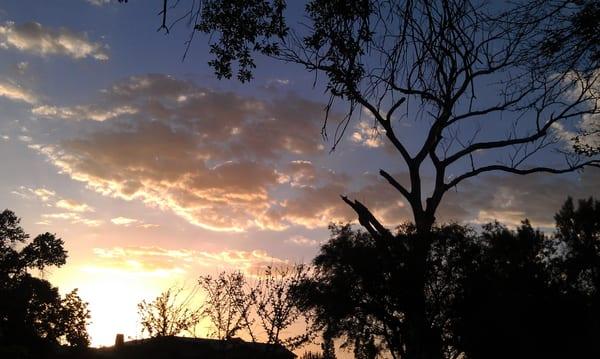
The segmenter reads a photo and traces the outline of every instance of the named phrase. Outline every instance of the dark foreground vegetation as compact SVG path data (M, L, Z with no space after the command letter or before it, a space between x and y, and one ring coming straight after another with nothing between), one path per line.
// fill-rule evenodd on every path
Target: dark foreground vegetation
M427 257L425 308L427 331L433 335L423 341L442 358L567 358L592 358L600 355L600 202L591 199L579 201L576 206L570 198L555 216L556 228L554 233L547 235L535 230L526 219L514 232L498 222L484 225L481 233L457 224L436 226L431 234L435 237ZM411 248L418 239L412 224L398 228L392 240L375 240L366 233L352 230L350 226L332 226L332 237L314 260L314 275L292 290L299 306L311 314L315 326L323 332L325 357L333 357L333 340L338 339L359 358L375 358L379 352L397 358L405 358L406 341L414 334L405 319L413 307L415 288Z
M406 320L419 293L413 274L415 264L411 252L421 238L411 223L398 227L391 239L378 239L349 225L331 225L331 236L311 265L267 270L251 283L241 272L223 273L216 277L202 276L198 284L206 295L206 301L198 308L191 308L188 301L176 301L179 292L167 291L153 301L140 303L139 312L147 335L161 340L127 343L119 349L90 350L86 326L91 315L75 290L62 298L50 283L32 275L33 271L65 264L66 256L62 241L47 232L30 241L12 212L6 210L0 214L0 292L0 352L3 358L117 358L125 357L174 358L175 352L188 357L220 357L222 350L233 350L230 355L276 348L274 352L250 355L257 357L285 357L291 354L283 348L296 349L309 342L321 343L322 353L305 356L333 358L340 347L358 358L394 357L405 358L406 343L414 332ZM600 357L600 203L592 198L575 203L569 198L555 216L556 227L553 233L545 234L533 228L526 219L515 231L497 222L484 225L479 231L463 225L451 224L434 226L426 266L425 309L428 337L422 341L443 358L577 358ZM194 328L200 318L210 318L216 340L174 338ZM236 338L245 337L249 343Z
M47 232L29 241L14 214L6 209L0 216L1 271L0 352L2 358L175 358L180 357L217 358L229 349L227 357L290 357L290 351L310 342L321 344L322 353L306 353L305 358L333 358L342 349L357 358L395 357L404 359L407 338L414 334L406 321L413 304L415 293L411 248L419 238L412 224L400 226L389 241L377 239L349 225L331 225L331 236L311 265L268 270L252 281L239 272L223 273L216 277L202 276L198 284L207 296L200 308L192 308L189 301L177 301L178 292L170 289L153 301L140 303L139 311L146 334L155 339L130 342L117 348L90 349L86 328L90 313L75 291L61 298L56 288L29 273L65 263L66 257L62 241ZM515 231L497 222L484 225L480 230L457 224L436 226L432 232L434 240L427 258L425 309L428 331L433 335L425 340L443 358L588 358L600 356L600 209L600 201L589 198L575 203L569 198L555 216L556 229L550 234L534 229L526 219ZM213 326L213 340L179 338L174 335L189 334L200 318L209 318Z
M4 210L0 215L0 358L43 358L59 349L61 345L66 345L73 352L85 349L90 343L86 328L90 317L87 303L83 302L75 290L61 297L57 288L47 281L31 274L37 270L41 275L49 267L59 267L66 263L67 253L63 247L64 242L53 234L45 233L37 236L32 240L21 228L19 219L12 211Z
M486 224L479 230L457 224L434 226L431 235L431 249L427 255L425 295L425 322L430 336L421 340L441 358L586 358L599 356L600 314L600 202L590 198L575 203L569 198L555 216L555 231L546 234L534 229L526 219L514 231L497 222ZM240 272L222 273L216 277L201 277L199 283L207 298L202 308L191 309L175 298L179 292L170 289L151 302L140 305L140 313L147 332L156 337L174 335L194 328L196 318L208 317L213 324L213 336L226 342L238 336L296 350L311 342L321 344L322 353L306 354L306 358L333 358L342 350L362 359L382 357L405 358L407 342L414 333L406 318L410 316L420 292L414 276L415 259L411 254L421 238L411 223L398 227L390 240L375 239L369 234L347 225L331 225L331 236L311 265L277 269L269 268L254 284ZM161 333L160 328L172 328Z

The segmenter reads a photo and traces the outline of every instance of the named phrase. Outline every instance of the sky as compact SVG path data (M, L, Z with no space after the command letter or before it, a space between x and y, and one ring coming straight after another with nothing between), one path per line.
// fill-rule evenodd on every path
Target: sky
M6 0L0 7L0 207L14 210L29 234L51 232L62 238L69 253L67 265L43 274L64 293L76 287L92 311L92 345L112 345L115 333L138 337L136 303L154 297L173 283L194 283L199 275L234 269L252 274L270 264L309 262L328 235L328 223L354 220L353 212L339 199L341 194L364 201L390 228L411 218L404 199L376 175L381 167L406 179L406 169L373 126L373 118L366 113L355 116L340 145L332 152L332 142L321 135L327 98L322 83L299 67L259 57L254 80L247 84L216 79L208 65L207 39L197 35L186 59L182 61L189 29L183 24L167 34L158 32L160 1L131 1L125 5L103 0ZM436 218L441 221L457 221L477 225L495 219L512 226L526 217L536 226L549 230L553 227L553 216L567 197L582 198L600 195L600 171L591 171L557 176L542 175L518 176L491 174L466 182L447 194ZM398 136L410 146L423 128L411 119L404 121ZM333 124L344 110L341 105L332 116ZM549 164L556 160L550 154L538 160ZM299 8L295 2L289 12L298 18Z

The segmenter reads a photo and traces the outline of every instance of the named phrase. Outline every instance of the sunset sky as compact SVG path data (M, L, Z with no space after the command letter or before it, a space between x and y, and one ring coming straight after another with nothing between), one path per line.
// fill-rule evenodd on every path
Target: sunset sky
M320 136L327 96L320 81L299 67L260 58L254 80L247 84L216 79L208 65L207 40L198 34L185 61L181 61L189 31L183 23L168 35L158 32L160 0L130 1L126 6L105 0L5 0L0 5L0 209L9 208L22 218L22 226L32 235L48 231L64 239L69 255L68 264L45 275L64 292L77 288L92 310L92 345L111 344L117 331L132 337L139 335L135 306L141 299L153 297L172 283L194 283L197 275L235 268L250 274L271 263L309 262L328 235L328 222L354 220L353 212L339 198L340 193L364 201L389 227L411 218L403 199L376 175L381 167L402 177L406 170L381 136L373 130L374 120L365 113L356 114L338 148L331 153L332 142ZM526 177L492 174L462 184L447 195L437 218L441 221L456 220L477 225L495 218L512 226L527 216L534 225L549 230L553 225L553 215L568 195L578 198L600 195L600 170L559 176L537 175ZM399 136L410 145L422 130L419 123L408 118L403 122ZM331 118L330 134L345 107L341 103ZM537 160L553 164L554 158L550 155ZM300 14L301 6L288 11Z

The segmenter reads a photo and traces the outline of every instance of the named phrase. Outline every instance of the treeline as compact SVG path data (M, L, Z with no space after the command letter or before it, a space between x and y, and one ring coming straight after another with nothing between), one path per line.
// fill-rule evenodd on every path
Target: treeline
M76 289L62 297L56 287L46 280L32 275L31 271L38 271L42 273L50 267L60 267L66 263L67 253L64 249L64 242L51 233L44 233L30 240L30 236L20 227L20 219L11 211L5 210L0 213L0 358L44 358L56 352L63 345L77 351L89 346L90 340L87 331L90 315L87 305L78 295Z
M414 341L415 332L409 323L417 313L425 313L428 330L429 336L418 340L433 349L436 358L583 358L600 357L598 338L600 334L600 201L589 198L575 203L569 198L555 216L555 230L548 234L534 229L526 219L515 231L497 222L485 225L479 230L457 224L437 225L425 239L410 223L400 226L389 240L375 240L367 233L348 225L332 225L330 238L310 265L276 266L251 276L236 272L223 272L215 276L201 276L194 291L171 288L153 300L140 302L138 310L145 335L153 337L185 334L195 336L202 319L210 322L210 336L224 340L236 337L278 345L297 351L310 342L321 345L321 353L306 353L305 358L334 358L339 350L349 351L357 358L406 358L407 341ZM66 346L72 352L90 345L86 329L90 316L87 306L74 291L62 297L50 283L30 273L66 263L67 254L60 239L48 232L31 239L19 225L19 218L6 209L0 216L0 358L42 358ZM422 267L414 254L426 239L430 244L426 258L424 278L416 277L414 268Z
M297 288L311 278L307 266L296 265L294 266L277 266L269 267L252 277L248 277L241 272L222 272L215 276L206 275L199 278L197 287L186 291L184 287L173 286L151 301L143 301L138 304L138 313L142 327L142 334L152 337L183 335L197 336L199 331L206 334L206 328L198 328L203 319L209 321L208 336L222 340L227 340L238 337L251 341L284 346L293 350L313 340L316 333L308 324L308 318L302 311L292 296L292 288Z
M175 335L193 328L201 318L208 318L212 325L212 336L223 339L241 336L251 340L260 340L294 349L311 342L320 343L323 352L304 354L308 358L334 358L338 349L349 351L357 358L407 358L406 343L415 333L407 323L415 313L425 313L431 337L419 339L441 358L567 358L600 357L598 339L600 330L600 202L589 198L576 204L569 198L555 217L556 226L553 233L547 234L533 228L526 219L515 231L497 222L484 225L480 230L457 224L435 226L428 238L422 238L411 224L400 226L390 240L375 240L367 233L347 225L330 225L331 236L311 265L269 269L256 279L248 278L239 272L221 273L216 277L202 276L197 284L206 297L199 308L189 309L189 299L177 301L171 289L150 303L142 302L139 307L143 325L150 336ZM417 278L414 269L420 267L414 254L424 240L430 241L424 280ZM159 328L169 327L168 322L173 322L172 331L160 332ZM425 303L424 311L417 307L420 303Z

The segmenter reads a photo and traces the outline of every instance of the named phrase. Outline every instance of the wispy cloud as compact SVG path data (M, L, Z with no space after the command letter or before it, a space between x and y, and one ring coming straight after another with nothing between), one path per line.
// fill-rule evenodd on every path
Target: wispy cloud
M156 224L146 223L142 220L131 218L124 217L120 216L122 217L111 218L111 223L112 223L119 226L123 226L127 227L132 226L143 228L153 228L158 227L160 226Z
M314 239L310 239L306 237L299 235L295 235L286 240L287 243L289 243L300 246L308 246L313 247L311 246L316 246L320 243Z
M82 213L83 212L94 212L94 209L88 205L87 204L78 202L74 200L68 199L62 199L58 201L55 204L57 208L59 208L64 209L70 211Z
M84 0L88 3L95 6L101 6L109 4L114 0Z
M55 191L45 188L29 188L22 185L18 190L12 191L13 194L27 200L38 200L44 203L46 207L53 207L65 212L42 214L43 220L36 222L41 225L49 225L53 223L53 220L61 220L68 221L73 224L81 224L92 227L99 227L103 222L102 220L90 218L83 215L85 213L95 212L94 208L85 203L70 199L60 197Z
M108 60L107 46L101 43L90 41L86 33L77 33L63 27L57 29L46 27L37 22L29 22L21 24L16 24L13 22L5 22L0 28L0 47L8 49L12 48L21 51L41 56L54 55L62 55L77 59L92 58L96 60L103 61Z
M0 97L4 97L14 101L27 103L28 104L37 104L38 100L37 96L31 92L14 83L8 81L4 81L0 80Z
M136 108L129 106L123 106L107 109L99 107L86 106L62 107L43 105L32 109L33 114L40 117L65 119L70 120L85 120L104 121L123 115L130 115L139 112Z
M80 224L91 227L97 227L102 225L103 221L98 219L93 219L84 217L80 214L76 212L62 212L58 213L54 213L44 214L42 216L44 224L52 224L51 220L64 220L69 222L72 224Z
M39 189L32 190L35 195L43 201L45 202L52 198L56 195L56 192L49 190L45 188L37 188Z
M117 218L112 218L111 221L112 223L118 225L127 226L140 222L136 219L129 218L123 217L115 217Z
M167 249L160 247L126 247L94 248L93 251L96 257L94 268L110 268L133 272L152 273L159 275L170 274L182 274L189 271L200 272L228 270L239 270L249 275L255 275L261 272L269 266L278 265L288 265L288 261L271 256L267 252L259 250L250 251L228 250L213 252L182 249Z

